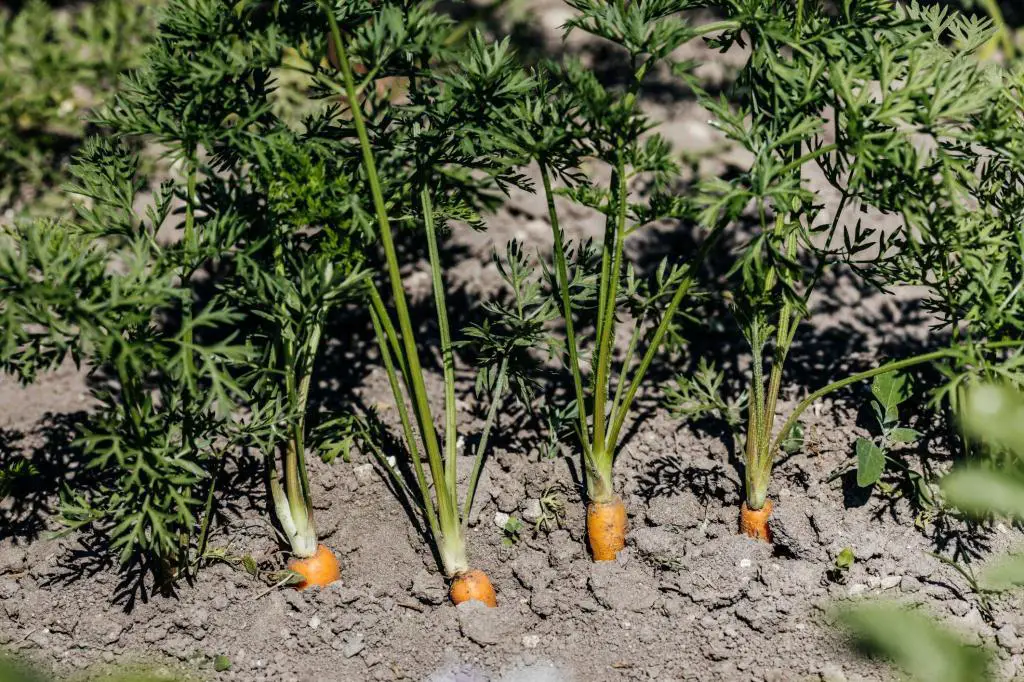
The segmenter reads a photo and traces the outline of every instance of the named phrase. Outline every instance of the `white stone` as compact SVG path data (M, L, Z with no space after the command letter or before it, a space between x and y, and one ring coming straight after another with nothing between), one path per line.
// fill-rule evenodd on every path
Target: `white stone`
M522 643L524 647L528 649L532 649L536 648L539 644L541 639L540 635L536 634L527 634L522 636Z

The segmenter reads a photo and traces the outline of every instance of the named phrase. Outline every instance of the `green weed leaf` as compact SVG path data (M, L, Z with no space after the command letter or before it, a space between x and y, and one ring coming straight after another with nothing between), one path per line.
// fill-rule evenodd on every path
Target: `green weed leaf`
M899 427L890 431L889 435L893 442L898 443L907 444L915 442L921 437L921 433L914 429L906 427Z
M864 487L872 486L880 480L885 467L885 452L872 441L864 438L860 438L856 441L857 467L857 482L859 486Z
M877 375L872 384L871 391L873 395L883 408L886 421L894 421L897 417L897 407L909 397L909 384L906 376L895 372Z

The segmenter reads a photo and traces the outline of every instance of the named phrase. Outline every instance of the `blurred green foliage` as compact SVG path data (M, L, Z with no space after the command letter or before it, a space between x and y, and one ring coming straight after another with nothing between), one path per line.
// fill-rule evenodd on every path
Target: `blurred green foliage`
M82 673L69 676L56 676L51 672L44 673L40 666L32 665L15 657L0 653L0 682L82 682L101 679L107 682L191 682L195 679L161 666L117 665L113 666L91 667ZM220 672L223 668L215 668Z
M154 0L101 0L54 8L42 0L31 0L18 8L0 4L0 221L6 222L20 214L52 215L68 208L68 198L58 191L65 179L65 168L86 135L97 131L87 120L91 113L115 92L120 74L137 66L153 31Z
M1024 452L1024 394L1006 385L980 384L968 389L960 416L966 433L985 444L993 457L961 467L943 480L942 487L945 501L967 515L980 518L1002 516L1018 521L1024 519L1024 478L1020 473ZM886 603L865 603L844 611L842 618L863 650L870 654L886 656L914 678L934 682L978 682L991 679L990 655L985 649L964 644L958 636L923 613ZM977 579L977 589L990 593L1024 585L1024 555L1017 554L991 561Z

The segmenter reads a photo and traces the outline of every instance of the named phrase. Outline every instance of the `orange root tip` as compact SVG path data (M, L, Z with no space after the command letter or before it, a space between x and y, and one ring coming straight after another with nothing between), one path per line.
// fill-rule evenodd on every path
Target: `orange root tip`
M625 505L621 499L617 497L607 503L589 502L587 509L587 530L589 543L594 561L612 561L616 559L619 552L624 548L627 529L627 517Z
M745 502L742 504L740 518L740 532L751 538L767 542L771 542L771 535L768 523L772 510L772 502L767 500L761 510L753 510L749 508Z
M321 543L312 557L303 559L293 558L288 564L288 568L302 576L303 581L295 585L296 589L303 590L311 586L324 587L340 579L340 566L333 552Z
M449 593L452 602L456 605L469 601L479 601L492 608L497 607L496 593L487 575L482 570L474 569L458 575L452 581Z

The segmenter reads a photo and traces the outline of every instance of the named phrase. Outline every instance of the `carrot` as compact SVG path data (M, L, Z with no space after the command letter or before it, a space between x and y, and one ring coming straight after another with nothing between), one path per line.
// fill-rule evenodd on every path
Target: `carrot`
M772 509L772 501L766 500L764 506L758 510L749 509L745 501L742 505L740 519L740 531L750 537L767 542L771 542L771 535L768 523Z
M607 502L590 501L587 510L587 527L588 537L594 561L611 561L616 559L618 552L624 548L626 533L627 519L625 506L621 498L616 496Z
M311 586L323 587L340 579L340 566L337 559L332 551L322 544L319 544L313 556L308 558L294 558L287 563L289 569L301 575L305 580L295 585L296 589L303 590Z
M488 577L482 570L472 569L456 575L452 581L449 593L451 600L455 605L474 600L479 601L492 608L497 606L496 593Z

